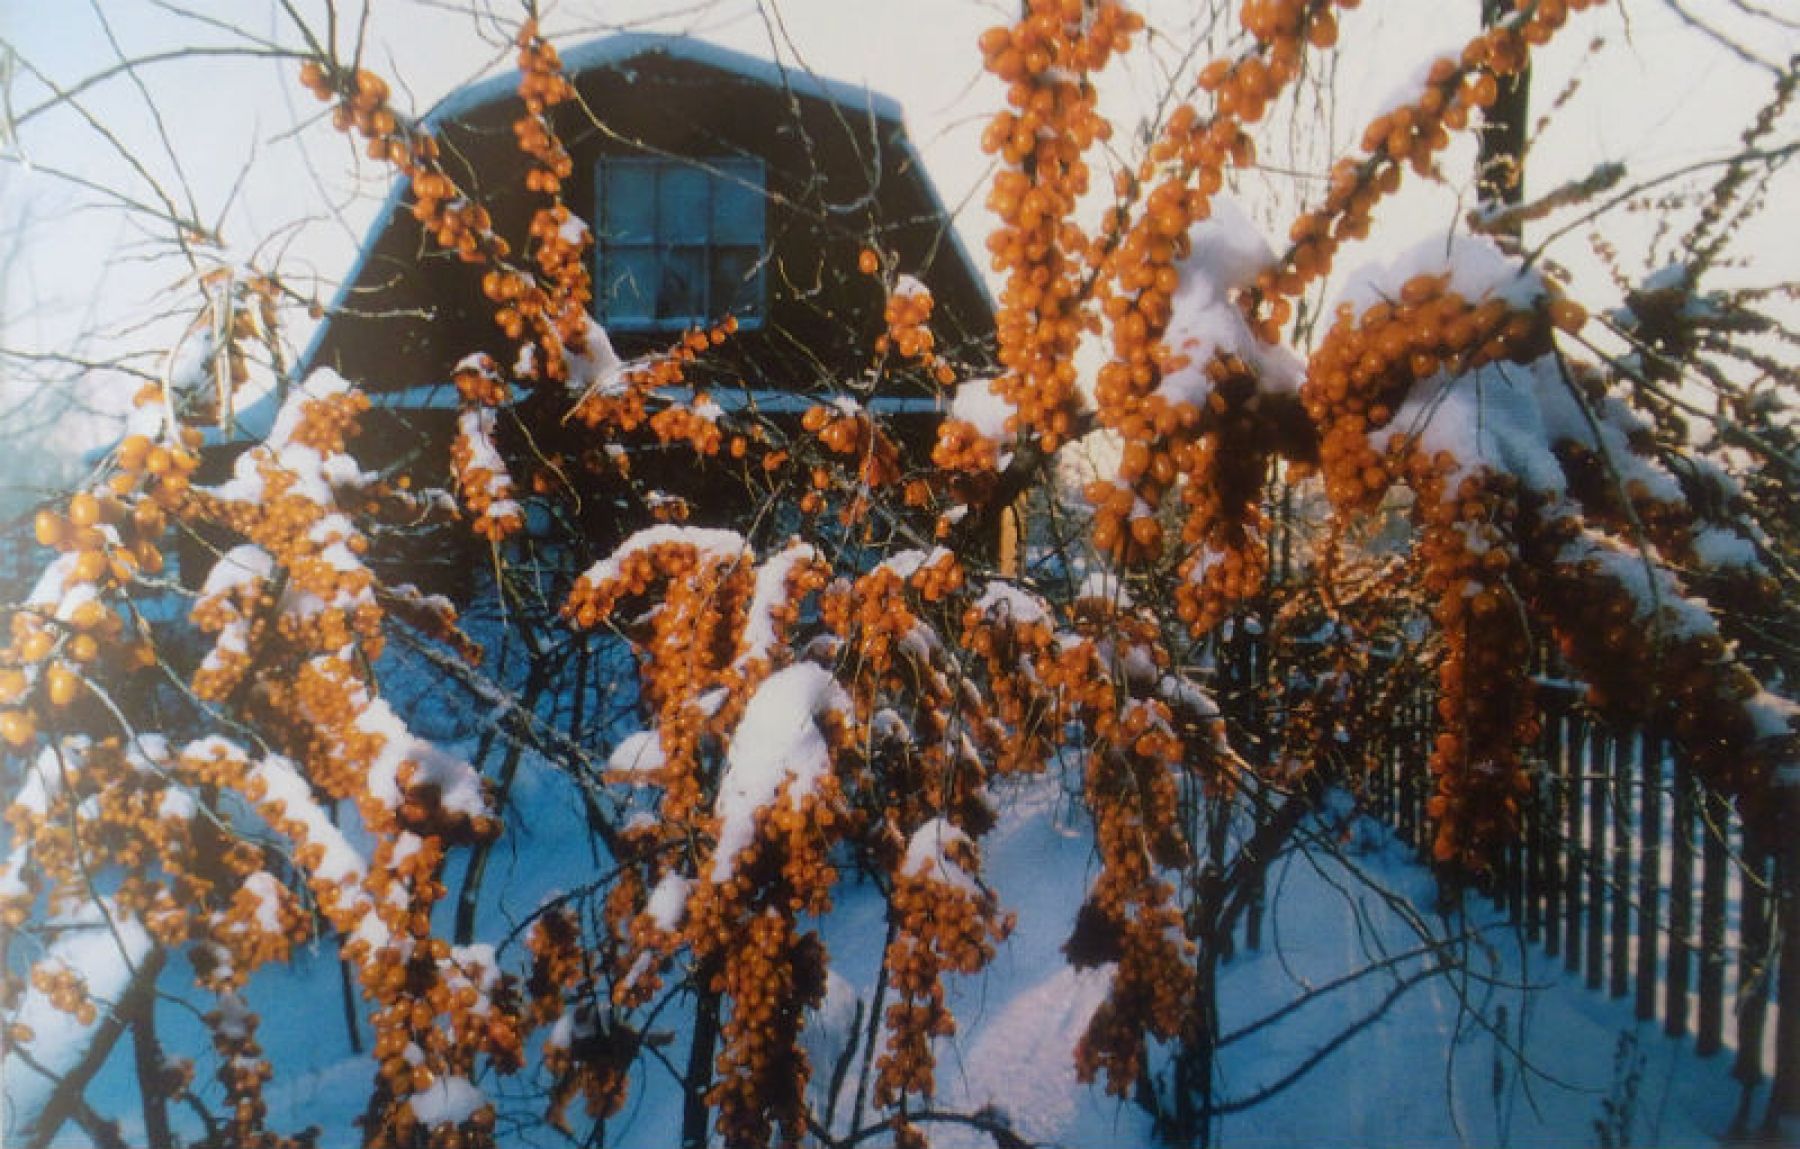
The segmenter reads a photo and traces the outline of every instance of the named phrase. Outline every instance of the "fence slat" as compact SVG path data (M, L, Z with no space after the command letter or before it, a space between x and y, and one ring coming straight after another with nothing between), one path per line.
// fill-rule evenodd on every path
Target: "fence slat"
M1737 1005L1737 1053L1732 1076L1748 1089L1762 1082L1764 1070L1762 1052L1770 994L1770 968L1772 930L1770 893L1776 876L1771 848L1764 836L1746 827L1744 848Z
M1620 733L1611 739L1611 783L1607 799L1611 814L1610 934L1609 941L1609 996L1622 999L1630 990L1630 952L1631 948L1630 913L1633 889L1630 870L1632 830L1629 822L1632 751L1637 739L1630 733Z
M1544 844L1543 888L1545 907L1545 947L1547 955L1553 958L1561 956L1564 931L1563 906L1564 879L1563 850L1565 840L1563 815L1566 785L1563 760L1563 708L1559 701L1545 712L1542 731L1545 764L1544 789L1545 805L1541 827Z
M1636 1015L1641 1021L1655 1018L1657 1003L1659 904L1661 885L1661 791L1663 780L1663 750L1660 739L1645 733L1640 746L1640 777L1641 785L1638 828L1640 846L1637 893L1638 930L1637 941Z
M1679 1038L1688 1032L1687 1016L1689 1005L1694 856L1693 845L1694 791L1691 774L1685 763L1677 758L1673 774L1673 792L1670 839L1671 853L1669 948L1664 1017L1665 1033Z
M1572 716L1565 737L1565 833L1567 844L1565 868L1566 883L1565 914L1565 968L1572 972L1580 972L1582 957L1583 887L1582 877L1586 859L1583 844L1583 802L1586 791L1582 779L1586 758L1586 728Z
M1586 942L1585 981L1588 989L1597 990L1603 985L1605 945L1606 852L1605 847L1609 739L1595 726L1587 739L1591 751L1581 762L1586 781L1583 800L1587 816L1587 838L1584 858L1587 879L1586 902Z
M1722 1046L1723 1029L1725 956L1724 943L1728 868L1731 863L1725 838L1728 809L1722 797L1709 793L1701 798L1703 844L1702 857L1702 897L1700 917L1700 962L1698 982L1698 1019L1696 1029L1696 1053L1703 1057L1717 1053Z

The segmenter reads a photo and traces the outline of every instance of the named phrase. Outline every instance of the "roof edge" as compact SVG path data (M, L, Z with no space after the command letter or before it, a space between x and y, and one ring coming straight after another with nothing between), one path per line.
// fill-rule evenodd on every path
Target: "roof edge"
M799 94L843 105L886 119L903 120L903 108L897 100L863 86L841 81L689 36L674 34L626 32L582 42L561 53L563 72L572 77L594 69L622 65L653 53L700 64ZM424 122L432 126L457 119L484 107L517 96L520 73L514 70L466 85L447 95L425 115Z

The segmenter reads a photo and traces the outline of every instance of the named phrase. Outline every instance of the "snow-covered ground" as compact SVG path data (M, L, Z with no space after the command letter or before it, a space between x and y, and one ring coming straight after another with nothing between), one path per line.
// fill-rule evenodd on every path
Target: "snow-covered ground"
M1606 1101L1627 1101L1630 1145L1714 1145L1725 1133L1738 1097L1726 1053L1706 1061L1631 1017L1630 1005L1588 991L1496 917L1449 923L1433 913L1433 881L1383 829L1340 809L1334 821L1308 827L1308 849L1283 856L1271 871L1261 950L1239 952L1222 969L1218 1098L1229 1103L1254 1097L1313 1058L1318 1062L1290 1088L1217 1122L1214 1143L1227 1146L1598 1146ZM1070 1052L1105 991L1107 970L1076 972L1060 952L1095 864L1089 828L1058 775L1000 785L1001 822L981 843L988 879L1018 923L985 975L953 982L951 1003L961 1031L940 1049L937 1107L1003 1117L1029 1142L1070 1147L1154 1144L1145 1111L1076 1080ZM374 1065L351 1048L335 951L324 943L253 979L247 998L264 1019L258 1036L278 1072L267 1091L270 1127L287 1133L317 1124L323 1146L350 1146ZM529 911L603 873L573 783L527 753L509 794L508 831L489 860L477 938L499 944L503 964L522 965L520 938L506 939ZM834 910L820 926L834 961L830 992L809 1033L818 1104L857 1011L876 985L884 928L881 897L847 870ZM680 1003L654 1023L672 1036L607 1131L606 1144L664 1149L679 1129L680 1099L666 1067L685 1062ZM541 1080L480 1081L501 1106L503 1144L567 1145L554 1131L525 1124L541 1111ZM456 719L449 695L399 690L393 696L452 752L474 757L477 723ZM118 1056L88 1094L96 1109L121 1116L129 1144L143 1140L129 1056ZM167 1003L158 1012L164 1047L195 1056L198 1079L207 1084L217 1064L195 1012ZM970 1127L928 1124L933 1146L990 1146L992 1138ZM162 977L164 990L208 1009L179 958ZM853 1068L837 1104L838 1129L845 1128L856 1087ZM1351 1025L1358 1032L1320 1059L1319 1054ZM192 1115L180 1109L177 1124L198 1135ZM452 898L461 885L460 859L451 873Z

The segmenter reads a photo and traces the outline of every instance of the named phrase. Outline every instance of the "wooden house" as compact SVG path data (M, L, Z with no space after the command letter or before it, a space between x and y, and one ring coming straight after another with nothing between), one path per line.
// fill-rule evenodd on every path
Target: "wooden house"
M575 164L562 196L592 229L596 316L625 360L665 348L685 330L735 316L739 332L689 373L723 407L792 418L818 395L850 391L874 409L911 425L910 440L922 441L942 404L924 380L871 393L865 381L883 325L883 284L858 269L858 252L871 247L930 288L936 301L932 325L942 357L971 371L987 369L992 352L993 314L985 288L906 132L898 103L869 91L690 38L627 33L586 43L564 52L563 65L579 97L553 109L554 125ZM434 451L455 405L452 366L476 350L510 364L516 351L492 320L493 304L480 294L481 271L436 248L414 219L402 184L382 209L347 280L303 357L298 376L327 365L365 388L375 400L370 442ZM542 197L522 187L524 166L511 126L521 111L516 74L499 76L455 92L427 117L451 174L489 209L499 234L520 237Z

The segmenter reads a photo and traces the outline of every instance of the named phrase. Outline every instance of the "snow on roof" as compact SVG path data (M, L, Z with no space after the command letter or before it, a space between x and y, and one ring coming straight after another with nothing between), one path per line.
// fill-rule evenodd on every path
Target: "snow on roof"
M888 119L901 120L902 108L896 100L851 83L829 79L815 73L737 51L689 36L647 33L624 33L581 43L561 52L564 73L572 77L600 69L620 70L632 61L653 55L702 65L801 95L844 105ZM517 97L520 76L516 69L466 86L448 95L424 117L427 126L461 118L485 106Z

